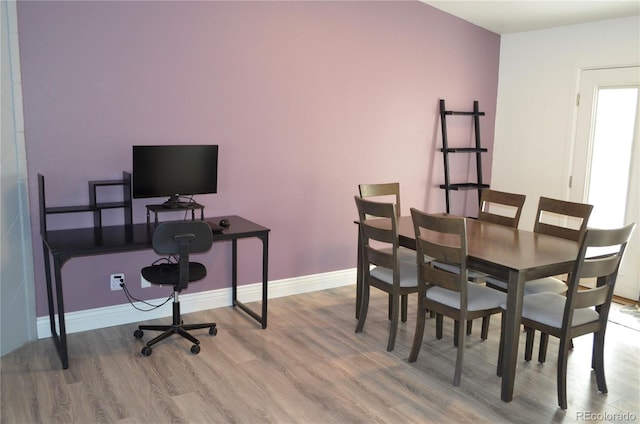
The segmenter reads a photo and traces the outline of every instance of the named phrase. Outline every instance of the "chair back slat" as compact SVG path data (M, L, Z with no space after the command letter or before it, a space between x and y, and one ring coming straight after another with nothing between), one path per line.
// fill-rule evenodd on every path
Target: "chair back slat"
M430 284L454 291L461 292L460 274L454 273L435 267L428 263L421 265L422 275L422 280Z
M422 249L428 255L437 261L450 264L460 265L462 261L461 251L460 246L456 247L436 243L422 239L419 239Z
M367 249L367 253L368 263L374 265L392 269L394 265L394 257L392 251L388 250L384 250L378 249L368 246Z
M585 290L580 290L575 294L574 303L574 309L578 309L595 306L601 305L606 303L610 289L609 285L604 285L606 286L597 287Z
M369 239L384 243L392 244L394 240L393 231L391 227L392 225L389 219L385 220L372 218L367 214L368 219L365 219L365 221L361 221L361 224ZM378 225L385 225L389 228L382 228Z
M482 189L480 197L480 209L478 215L479 220L514 228L518 227L519 222L526 196L525 195L510 193L489 189Z

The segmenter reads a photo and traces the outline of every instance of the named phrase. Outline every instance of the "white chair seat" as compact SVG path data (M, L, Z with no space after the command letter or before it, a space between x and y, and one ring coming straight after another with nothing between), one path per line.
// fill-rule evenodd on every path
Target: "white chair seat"
M528 319L556 328L561 328L566 299L566 297L558 294L548 293L539 293L525 296L523 300L522 317ZM575 309L573 314L572 327L577 326L598 320L600 316L593 308L582 308L580 309ZM506 310L506 302L500 306Z
M549 292L559 294L564 294L567 290L567 285L562 281L554 277L546 277L544 278L532 280L525 282L524 287L524 295L528 295L546 292ZM487 283L500 288L506 291L507 289L507 282L488 275L485 279Z
M472 311L487 310L500 307L501 304L506 302L506 294L504 293L487 287L472 283L468 283L468 291L467 310ZM439 287L434 287L427 290L426 297L431 300L450 307L460 309L460 293Z
M400 285L402 287L417 287L417 264L415 260L411 263L400 260L399 263ZM393 285L393 271L389 268L377 266L370 271L371 276L388 284ZM415 251L414 256L415 258Z

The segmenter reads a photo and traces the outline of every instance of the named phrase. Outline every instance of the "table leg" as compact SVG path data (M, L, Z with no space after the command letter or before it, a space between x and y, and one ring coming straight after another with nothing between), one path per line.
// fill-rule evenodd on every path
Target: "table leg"
M261 238L263 244L262 273L263 284L262 295L262 328L266 330L267 324L267 313L268 291L268 234Z
M357 255L357 263L356 286L356 295L355 316L358 320L360 313L360 309L362 302L363 278L363 254L361 246L361 234L358 229Z
M61 277L61 263L60 258L54 256L54 276L52 281L50 257L50 253L45 243L43 241L43 249L45 268L45 273L49 314L51 335L61 360L63 369L68 369L69 365L66 335L66 328L64 312L64 307ZM58 325L56 328L56 310L58 317ZM56 302L54 303L54 283L55 281L55 294Z
M248 314L261 324L262 328L266 330L267 324L267 311L268 289L268 234L263 236L257 236L263 242L263 253L262 276L263 280L262 285L262 306L261 315L259 315L247 306L237 299L237 239L232 239L232 305L238 307Z
M518 351L524 287L524 277L516 271L510 271L508 279L507 304L505 322L505 334L503 358L501 394L501 399L506 402L510 402L513 397L517 357Z
M232 242L232 306L236 306L237 300L237 239L233 239Z

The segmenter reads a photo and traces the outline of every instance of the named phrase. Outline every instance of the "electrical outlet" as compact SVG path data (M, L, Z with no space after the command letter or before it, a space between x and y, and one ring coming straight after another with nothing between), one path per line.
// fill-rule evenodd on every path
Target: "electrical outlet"
M144 288L151 287L151 283L147 280L141 275L140 277L141 279L141 288Z
M110 287L111 291L123 290L122 289L121 284L124 284L125 281L123 273L119 273L117 274L111 274L110 277Z

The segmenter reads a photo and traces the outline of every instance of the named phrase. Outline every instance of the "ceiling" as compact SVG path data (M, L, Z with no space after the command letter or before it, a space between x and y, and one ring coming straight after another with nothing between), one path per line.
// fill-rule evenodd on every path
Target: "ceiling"
M423 2L452 15L499 34L505 34L529 31L623 17L640 16L640 0L555 0L550 1L544 0L497 0L420 0Z

